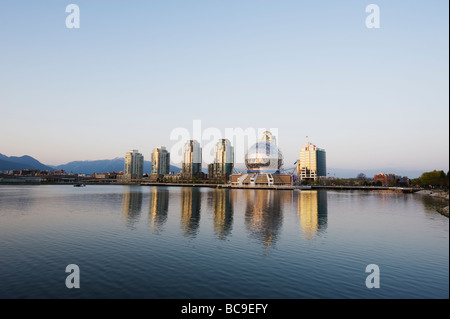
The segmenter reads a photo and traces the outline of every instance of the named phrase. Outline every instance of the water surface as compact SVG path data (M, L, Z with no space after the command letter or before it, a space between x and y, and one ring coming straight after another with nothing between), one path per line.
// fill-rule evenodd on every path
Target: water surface
M401 194L358 191L317 191L233 190L179 187L101 186L76 187L54 185L50 186L0 186L0 298L449 298L449 219L437 213L418 194ZM81 268L80 289L67 289L65 267L75 263ZM380 269L380 289L368 289L365 284L367 264L377 264Z

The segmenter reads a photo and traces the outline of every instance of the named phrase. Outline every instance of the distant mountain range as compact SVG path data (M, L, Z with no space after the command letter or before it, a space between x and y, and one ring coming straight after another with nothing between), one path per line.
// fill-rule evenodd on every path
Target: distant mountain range
M34 169L38 169L42 171L47 170L52 170L53 168L49 166L43 164L37 160L30 156L25 155L20 157L12 156L9 157L0 153L0 171L13 170Z
M116 172L124 170L124 158L117 158L113 159L105 160L81 161L75 161L67 163L62 165L54 166L54 169L63 170L74 173L83 174L90 174L97 173L110 172L114 171ZM144 161L144 167L143 169L144 173L150 174L152 165L151 161ZM181 171L182 170L178 167L170 165L170 171L175 172Z
M124 167L124 158L117 158L105 160L81 161L75 161L60 165L55 166L51 166L43 164L33 157L25 155L20 157L12 156L8 157L0 153L0 171L13 170L34 169L38 169L42 171L47 170L64 170L69 173L88 174L118 171L123 171ZM363 173L369 178L381 172L388 173L415 178L419 177L424 171L387 168L367 169L350 169L328 168L328 177L351 178L355 178L359 173ZM144 173L150 174L151 170L151 161L144 161ZM246 172L245 165L236 164L235 171ZM170 171L175 172L181 172L180 168L176 166L170 165ZM203 171L207 173L207 168L203 167Z
M114 159L104 160L82 161L73 161L62 165L54 166L54 169L63 170L74 173L83 174L88 174L108 172L116 172L124 170L124 158L116 158ZM144 173L149 173L151 170L151 162L144 161Z
M37 160L30 156L17 157L13 156L10 157L0 154L0 171L13 170L34 169L38 169L42 171L47 170L64 170L69 173L88 174L108 172L116 171L114 172L124 171L124 158L118 158L106 160L82 161L75 161L60 165L55 166L45 165L41 163ZM151 168L152 163L149 161L144 161L144 173L150 174ZM177 172L182 170L178 167L170 165L170 171Z

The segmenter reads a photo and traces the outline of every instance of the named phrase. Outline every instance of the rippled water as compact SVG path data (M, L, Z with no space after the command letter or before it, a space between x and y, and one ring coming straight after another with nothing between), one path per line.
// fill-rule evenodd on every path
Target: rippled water
M418 194L375 193L359 191L316 191L230 190L204 188L117 186L89 186L82 188L67 186L0 186L0 298L449 298L449 219L435 212ZM80 289L67 289L65 267L76 263L80 269ZM365 284L368 274L364 271L368 264L377 264L380 269L380 288L368 289Z

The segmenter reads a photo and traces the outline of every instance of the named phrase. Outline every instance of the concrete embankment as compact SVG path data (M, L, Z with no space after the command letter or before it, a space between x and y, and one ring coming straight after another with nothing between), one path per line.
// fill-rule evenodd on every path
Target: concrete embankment
M436 190L422 190L418 192L415 194L420 194L429 198L434 199L438 202L442 203L442 204L435 207L436 211L443 215L447 217L449 217L449 193L444 191Z

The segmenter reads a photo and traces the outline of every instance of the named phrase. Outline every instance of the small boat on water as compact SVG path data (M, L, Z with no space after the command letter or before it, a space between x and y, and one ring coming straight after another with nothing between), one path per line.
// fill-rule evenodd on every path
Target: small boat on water
M83 183L78 183L73 185L75 186L73 187L83 187L87 186Z

